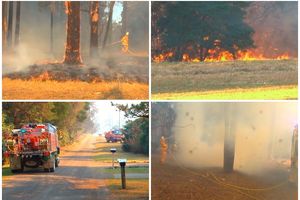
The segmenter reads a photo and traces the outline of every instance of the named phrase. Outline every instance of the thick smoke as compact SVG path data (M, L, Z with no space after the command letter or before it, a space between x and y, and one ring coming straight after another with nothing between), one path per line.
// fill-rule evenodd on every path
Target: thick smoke
M27 67L34 64L43 64L63 61L66 41L66 25L67 15L66 17L64 2L55 2L53 22L53 51L50 50L50 19L51 13L50 6L50 2L21 2L20 38L20 43L18 47L14 47L13 52L6 49L3 50L3 74L7 74L13 72L27 70ZM91 59L89 55L90 45L90 35L89 2L81 2L81 30L80 34L81 48L81 54L84 64L98 69L101 71L107 71L111 70L111 59L113 64L119 67L118 63L125 63L122 69L125 73L134 73L145 74L144 71L148 72L147 66L140 67L139 61L133 59L129 59L130 56L140 56L147 60L148 52L148 38L148 2L128 2L129 11L128 12L128 30L130 33L130 38L129 43L130 47L137 55L123 55L121 51L121 45L115 45L107 44L108 48L103 50L99 43L98 58ZM121 40L121 22L113 21L113 31L111 43ZM122 10L122 2L116 2L114 11L115 16L118 8ZM14 39L14 33L16 9L14 5L13 30L12 29ZM100 17L106 16L109 9L105 9L105 13L100 13ZM98 39L102 41L105 30L102 30L102 37ZM135 73L133 65L138 65ZM120 58L118 61L116 57Z
M245 21L253 28L255 32L253 38L256 48L256 52L264 55L268 57L273 57L284 54L288 54L292 57L297 57L298 43L298 9L298 1L289 2L283 1L281 2L252 2L247 10L247 13Z
M222 167L223 163L225 120L225 108L231 105L231 111L230 116L233 120L231 125L235 127L234 131L236 135L235 156L235 161L234 168L236 170L248 173L261 173L267 170L275 167L288 168L291 154L291 145L293 129L297 122L297 104L289 102L287 103L272 103L267 103L176 103L175 110L177 115L173 129L176 148L172 155L186 166L193 167Z

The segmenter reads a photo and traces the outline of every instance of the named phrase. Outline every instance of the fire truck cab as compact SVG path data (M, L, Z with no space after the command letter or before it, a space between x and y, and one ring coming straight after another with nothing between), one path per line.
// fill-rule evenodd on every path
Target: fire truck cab
M59 163L59 158L60 150L57 133L57 128L51 124L47 123L28 123L30 124L23 125L21 129L14 129L11 134L7 139L6 137L5 143L10 162L10 168L13 173L18 172L22 172L24 169L24 167L30 168L34 168L43 167L45 171L54 172L56 167L58 167Z

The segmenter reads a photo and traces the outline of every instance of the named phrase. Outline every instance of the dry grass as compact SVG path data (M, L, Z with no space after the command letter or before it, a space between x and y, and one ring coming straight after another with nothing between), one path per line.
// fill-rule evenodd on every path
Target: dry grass
M266 60L264 61L239 61L225 62L203 63L186 63L182 62L176 63L171 63L167 62L163 63L152 63L152 94L165 93L175 93L198 92L229 89L247 88L250 92L252 88L272 86L297 85L297 60Z
M78 100L111 99L148 99L148 85L143 83L139 83L135 82L131 83L104 82L93 83L89 83L81 81L69 81L61 82L50 80L45 81L27 80L14 79L4 78L2 82L3 88L3 99L8 100L22 100L29 99L33 100L42 99L74 99Z
M107 179L105 180L106 184L110 190L112 195L112 199L125 200L144 200L142 199L148 200L149 198L149 191L148 187L149 183L148 179L127 179L126 182L126 189L121 189L121 181L118 179Z

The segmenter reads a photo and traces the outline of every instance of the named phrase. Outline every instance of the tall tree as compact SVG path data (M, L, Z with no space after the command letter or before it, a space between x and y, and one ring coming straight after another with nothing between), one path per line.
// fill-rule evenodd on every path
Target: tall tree
M107 6L107 2L101 1L99 3L99 21L98 36L99 46L102 46L102 37L104 32L106 19L107 19L107 12L106 14L105 10Z
M7 7L8 2L6 1L2 1L2 41L3 51L6 47L7 33Z
M109 4L109 13L106 29L103 42L102 48L105 48L109 37L110 37L110 34L112 34L112 22L113 10L115 3L115 1L111 1Z
M122 20L121 35L124 36L126 34L127 30L127 20L128 16L127 18L128 8L128 3L127 1L123 1L123 7L122 16Z
M91 1L90 4L90 56L93 57L97 56L98 52L98 34L99 16L99 2L97 1Z
M18 1L16 3L16 18L15 33L15 42L14 44L16 48L19 44L20 38L20 21L21 7L21 3L22 2Z
M57 2L52 1L50 4L50 52L53 53L53 27L54 19L55 5L56 7L55 3Z
M9 2L9 7L8 22L7 40L7 45L8 49L11 49L12 45L12 36L13 20L13 1L9 1L8 4Z
M69 64L80 64L82 63L81 59L80 48L80 2L78 1L68 1L66 2L65 3L66 7L67 19L67 39L66 43L65 52L64 63Z
M234 111L236 105L235 105L231 103L227 103L224 105L225 121L225 128L224 147L224 163L223 167L225 172L232 172L233 170L234 165L235 149L235 120L233 116L235 112Z

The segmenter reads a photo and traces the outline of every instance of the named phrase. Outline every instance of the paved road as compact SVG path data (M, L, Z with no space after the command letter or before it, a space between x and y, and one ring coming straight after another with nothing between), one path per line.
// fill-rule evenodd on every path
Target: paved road
M18 199L27 200L47 200L51 199L58 200L75 200L80 199L89 200L102 199L100 200L110 199L109 191L105 185L104 178L112 178L111 175L103 174L101 168L105 165L101 165L101 162L95 162L92 158L96 153L94 149L94 144L96 140L95 136L87 135L80 140L80 142L64 149L60 158L61 162L59 168L56 169L55 173L46 173L41 170L28 170L24 173L3 178L3 200L10 200Z

